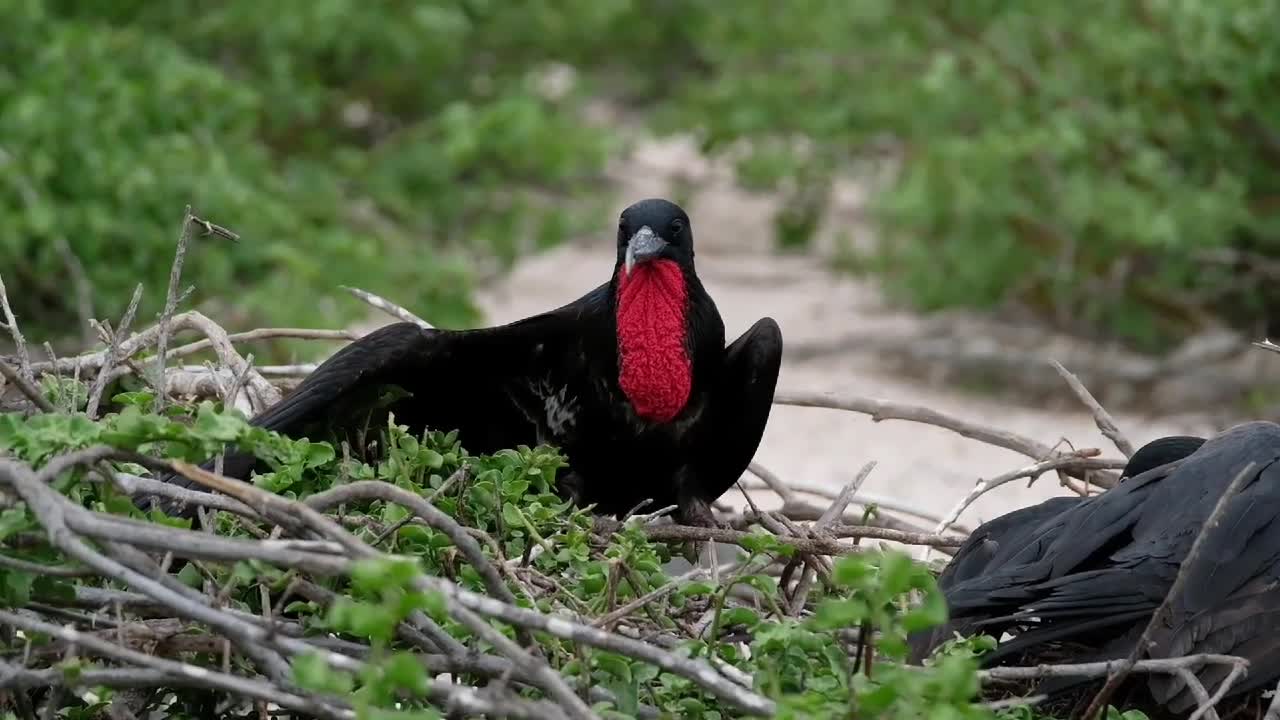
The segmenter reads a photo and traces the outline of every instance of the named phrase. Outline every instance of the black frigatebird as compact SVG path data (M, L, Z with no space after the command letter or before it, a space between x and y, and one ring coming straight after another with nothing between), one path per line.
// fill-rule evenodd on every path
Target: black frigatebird
M1014 636L982 659L986 666L1070 648L1068 660L1078 662L1127 658L1155 611L1168 596L1168 607L1138 657L1168 658L1205 653L1238 656L1250 661L1247 674L1230 687L1227 697L1274 686L1280 675L1280 466L1280 424L1250 421L1221 432L1181 460L1137 474L1112 490L1079 503L1038 526L1010 553L976 576L954 584L946 593L952 615L994 635L1008 629ZM1199 703L1183 676L1153 675L1146 679L1151 698L1161 709L1186 717ZM1227 502L1217 525L1207 529L1197 556L1188 564L1188 554L1223 492L1243 472L1243 486ZM1190 670L1212 693L1230 672L1229 666L1210 663ZM1036 691L1056 695L1089 680L1056 678L1041 683ZM1170 594L1179 572L1186 574L1181 589Z
M1017 509L981 524L965 540L938 576L938 586L945 596L952 587L974 580L1001 567L1004 562L1016 555L1026 557L1030 554L1029 547L1042 550L1048 547L1047 541L1056 537L1050 530L1060 530L1062 525L1050 522L1087 499L1077 496L1052 497L1038 504ZM1134 452L1121 472L1120 482L1184 459L1205 443L1205 438L1194 436L1168 436L1153 440ZM964 636L984 631L991 632L991 628L983 626L983 620L990 620L979 613L951 619L937 628L915 633L909 638L911 662L920 662L938 646L958 634Z
M296 438L320 428L339 427L359 414L351 409L392 387L404 392L386 408L411 429L455 430L468 452L482 454L522 445L548 444L559 447L569 461L557 481L560 490L580 504L594 504L598 513L620 516L649 500L651 510L676 504L678 520L703 525L715 523L710 504L738 480L758 449L770 412L782 355L782 333L773 318L762 318L726 348L722 316L695 272L692 224L684 210L666 199L646 199L622 211L617 228L616 260L608 280L578 299L556 309L502 326L462 330L425 329L408 321L385 326L344 347L320 365L293 392L252 419L252 424ZM245 453L229 453L224 462L225 475L247 479L257 460ZM189 486L185 478L171 477L166 481Z

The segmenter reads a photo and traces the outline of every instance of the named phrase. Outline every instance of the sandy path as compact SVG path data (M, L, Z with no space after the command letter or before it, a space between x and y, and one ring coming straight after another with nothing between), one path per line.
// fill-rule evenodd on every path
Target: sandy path
M819 260L807 257L780 257L768 251L769 201L735 190L717 170L695 158L686 143L644 143L636 150L646 170L644 179L619 177L618 209L639 197L671 193L671 170L694 171L695 196L684 203L693 220L699 274L719 306L731 339L764 314L777 319L788 342L816 339L832 331L901 331L919 319L885 307L878 292L866 281L830 273ZM894 498L934 514L943 515L977 480L1028 464L1018 454L969 440L942 429L896 421L874 423L864 416L825 410L777 406L774 411L756 459L787 479L839 488L869 459L879 463L863 490ZM1078 447L1100 447L1111 457L1116 451L1098 432L1089 414L1014 407L916 380L898 377L861 355L797 361L785 357L779 388L842 391L916 404L1010 429L1052 446L1064 437ZM482 293L479 302L489 323L509 322L574 299L606 278L614 262L611 236L566 245L521 261L516 268ZM961 519L970 524L1065 491L1048 476L1029 489L1025 483L1010 484L979 499ZM1192 418L1158 420L1122 415L1116 420L1135 445L1167 434L1213 432L1206 421ZM857 188L845 189L843 201L855 210L842 221L856 224ZM723 499L737 505L742 497L733 491Z

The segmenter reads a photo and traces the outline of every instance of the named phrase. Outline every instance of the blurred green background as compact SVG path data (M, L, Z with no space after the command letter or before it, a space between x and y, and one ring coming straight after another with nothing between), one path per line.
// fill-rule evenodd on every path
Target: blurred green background
M741 183L788 198L775 226L779 246L803 250L828 207L832 179L891 157L895 171L874 195L875 247L841 265L879 276L894 299L923 310L952 307L1029 310L1058 328L1154 352L1219 321L1256 333L1269 332L1280 266L1280 0L1066 0L1029 3L926 0L426 0L422 1L264 0L0 0L0 269L30 336L79 337L70 248L91 279L94 314L117 318L136 282L147 283L142 320L159 310L184 204L241 234L241 243L199 238L188 257L184 278L198 287L193 302L233 328L270 324L332 325L362 317L368 309L334 291L340 283L380 292L445 327L478 320L468 298L477 274L576 234L608 232L617 202L602 179L606 161L623 153L622 131L587 121L586 103L607 100L658 133L692 132L710 155L732 152ZM567 93L547 90L546 73L563 65L577 70Z

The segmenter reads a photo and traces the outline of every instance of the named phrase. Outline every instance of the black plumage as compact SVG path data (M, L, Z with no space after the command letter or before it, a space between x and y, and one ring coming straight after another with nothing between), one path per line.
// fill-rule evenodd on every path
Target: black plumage
M1280 425L1251 421L1218 434L1182 460L1143 472L1102 495L1079 502L1033 530L1025 546L977 576L951 586L946 593L952 614L997 635L1006 630L1014 635L983 661L991 665L1045 652L1057 644L1070 643L1074 662L1127 657L1152 614L1167 595L1208 515L1233 479L1252 463L1240 492L1229 500L1220 523L1203 539L1200 554L1185 570L1186 582L1171 598L1168 616L1158 624L1144 657L1162 658L1201 653L1237 654L1251 661L1248 675L1231 689L1230 696L1273 685L1280 674L1280 483ZM1152 700L1171 713L1185 714L1197 704L1185 682L1177 676L1153 675L1146 681ZM1211 693L1229 669L1210 664L1195 672ZM1080 683L1076 681L1042 682L1039 691L1057 693Z
M1037 549L1043 549L1052 535L1041 530L1048 522L1086 500L1077 496L1054 497L1037 504L1015 510L986 522L976 528L965 540L938 576L938 588L945 593L954 586L979 577L989 570L1000 566L1015 554L1027 553L1031 543ZM1204 438L1189 436L1168 436L1151 441L1134 452L1121 473L1120 481L1179 460L1191 454L1205 442ZM983 630L982 622L988 618L972 615L951 619L942 626L913 634L910 640L912 662L920 662L939 645L957 634L967 636Z
M676 504L682 520L704 524L714 521L708 505L736 483L755 453L769 416L782 354L782 333L774 320L764 317L726 348L723 320L695 272L692 226L684 210L667 200L651 199L635 203L621 214L617 230L617 254L611 278L582 297L557 309L502 326L464 330L424 329L408 322L385 326L355 341L326 360L289 395L251 420L252 424L295 437L363 422L370 401L391 386L409 394L388 405L396 420L417 432L423 429L456 430L469 453L489 453L519 445L551 444L562 449L570 462L557 482L564 493L604 514L620 515L651 499L650 509ZM257 461L246 454L230 454L223 467L227 475L246 478Z

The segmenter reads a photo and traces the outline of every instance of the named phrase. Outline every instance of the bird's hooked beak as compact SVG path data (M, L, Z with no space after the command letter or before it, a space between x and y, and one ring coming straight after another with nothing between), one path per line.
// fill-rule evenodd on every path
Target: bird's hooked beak
M646 225L632 235L628 242L625 254L625 271L628 276L636 264L645 262L659 256L668 243L654 232L650 227Z

